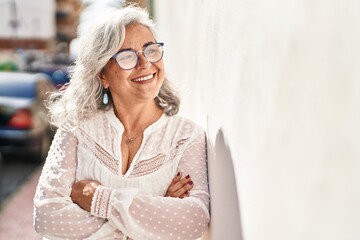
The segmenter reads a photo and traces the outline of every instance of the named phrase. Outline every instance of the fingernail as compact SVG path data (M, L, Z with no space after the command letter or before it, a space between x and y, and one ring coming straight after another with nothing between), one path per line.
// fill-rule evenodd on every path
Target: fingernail
M180 176L180 172L178 172L176 176Z
M188 179L190 178L189 173L188 176L187 174L185 178Z
M185 195L189 195L189 192L187 191L186 190Z
M189 185L193 185L193 181L191 181L190 180Z

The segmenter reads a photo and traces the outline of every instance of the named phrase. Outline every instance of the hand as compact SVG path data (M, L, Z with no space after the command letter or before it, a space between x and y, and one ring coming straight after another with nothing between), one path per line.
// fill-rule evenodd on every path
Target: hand
M169 187L165 196L168 197L172 197L183 198L189 196L189 192L193 187L193 183L189 175L186 175L185 177L181 179L182 175L183 174L179 172L174 178L172 181L172 182Z
M82 180L73 184L71 194L70 196L73 202L83 209L89 212L91 211L91 205L92 199L96 189L100 184L99 182L91 180Z

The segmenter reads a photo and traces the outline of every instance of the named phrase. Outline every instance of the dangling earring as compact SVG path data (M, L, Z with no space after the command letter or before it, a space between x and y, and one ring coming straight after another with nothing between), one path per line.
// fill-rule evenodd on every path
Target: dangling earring
M107 105L109 101L108 100L108 92L107 94L108 90L109 89L105 89L105 92L103 96L103 104L106 105Z

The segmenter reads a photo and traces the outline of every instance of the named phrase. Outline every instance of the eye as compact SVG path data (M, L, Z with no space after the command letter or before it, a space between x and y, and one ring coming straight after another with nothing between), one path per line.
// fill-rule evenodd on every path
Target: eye
M130 61L134 59L135 55L132 51L127 51L120 53L117 57L117 61L123 62L128 61Z
M147 55L152 55L158 52L159 50L159 45L157 44L151 44L153 45L149 45L146 49L145 47L144 54Z
M145 54L150 54L150 55L155 53L157 51L153 46L152 48L146 49Z

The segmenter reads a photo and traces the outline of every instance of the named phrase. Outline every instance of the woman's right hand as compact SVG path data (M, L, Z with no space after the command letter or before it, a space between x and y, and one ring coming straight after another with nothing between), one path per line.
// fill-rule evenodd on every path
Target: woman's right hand
M182 198L189 196L189 192L193 187L193 183L190 176L188 175L187 175L183 178L182 179L182 174L181 172L177 172L179 173L175 176L170 185L165 196L167 197L171 197Z
M89 212L91 211L91 205L93 196L97 187L100 186L100 183L96 181L90 180L80 180L82 181L75 182L72 187L71 194L70 196L73 202L83 209Z

